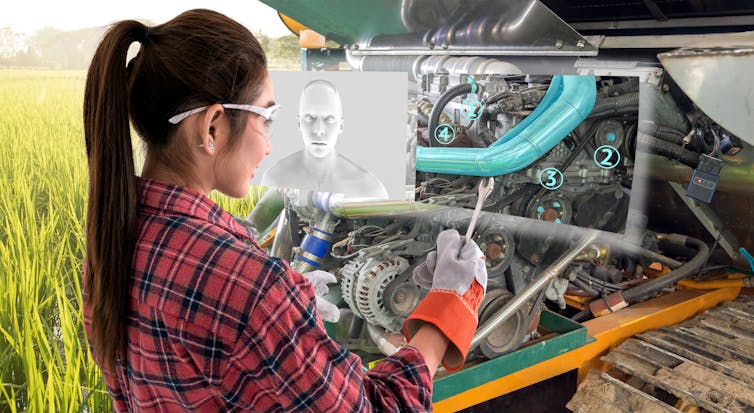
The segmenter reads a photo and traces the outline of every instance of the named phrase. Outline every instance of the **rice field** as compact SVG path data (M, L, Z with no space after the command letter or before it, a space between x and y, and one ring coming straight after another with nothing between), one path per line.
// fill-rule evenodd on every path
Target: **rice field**
M80 287L81 269L85 248L84 228L86 203L87 173L82 120L82 106L85 72L0 70L0 412L99 412L112 410L110 398L105 389L100 372L93 361L84 335ZM232 213L242 215L248 213L262 190L256 189L247 199L233 200L214 193L211 197Z

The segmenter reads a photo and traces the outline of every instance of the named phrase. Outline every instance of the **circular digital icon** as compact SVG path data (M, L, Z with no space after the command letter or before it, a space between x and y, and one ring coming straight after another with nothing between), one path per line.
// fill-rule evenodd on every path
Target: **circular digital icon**
M455 129L451 125L445 124L439 124L435 129L433 135L435 140L439 143L443 145L449 145L455 140L456 136Z
M481 111L482 103L478 99L471 97L462 100L462 107L461 114L463 118L469 120L473 120L477 119L481 115Z
M546 189L551 190L555 190L561 187L564 181L564 177L561 171L556 168L550 167L541 171L539 175L539 183Z
M602 145L595 150L593 157L595 162L600 168L605 169L612 169L616 167L619 163L621 158L620 152L614 147L610 145Z

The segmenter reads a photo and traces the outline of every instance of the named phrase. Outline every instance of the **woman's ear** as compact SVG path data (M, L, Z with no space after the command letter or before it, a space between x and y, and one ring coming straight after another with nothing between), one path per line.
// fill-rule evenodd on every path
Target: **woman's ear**
M227 135L229 131L226 118L222 116L225 111L224 107L220 104L212 104L202 115L198 127L198 134L200 139L199 148L209 155L213 156L216 152L219 146L226 143L228 139Z

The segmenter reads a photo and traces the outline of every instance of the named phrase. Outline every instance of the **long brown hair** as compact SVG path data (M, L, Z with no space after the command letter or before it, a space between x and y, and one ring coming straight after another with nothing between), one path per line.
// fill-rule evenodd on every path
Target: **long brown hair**
M222 14L202 9L185 12L168 22L151 28L132 20L118 22L109 29L94 54L87 76L83 115L86 147L89 164L89 188L86 229L85 291L92 314L91 335L95 354L106 367L114 366L117 356L125 350L133 256L135 247L137 194L129 120L149 151L160 151L169 148L177 126L171 125L167 120L176 113L196 107L218 103L249 103L259 95L266 70L266 59L260 45L248 29ZM245 126L246 117L227 111L231 119L232 135L237 136ZM126 65L127 48L134 42L141 42L139 53Z

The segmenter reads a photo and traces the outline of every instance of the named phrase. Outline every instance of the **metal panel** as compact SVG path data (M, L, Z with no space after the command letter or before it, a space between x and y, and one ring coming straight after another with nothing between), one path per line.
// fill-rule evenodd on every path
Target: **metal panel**
M350 52L355 55L383 54L390 55L443 54L504 55L597 55L597 49L538 0L510 0L503 2L487 0L378 0L329 0L324 8L322 2L303 0L261 0L283 14L332 39L351 45Z
M670 75L689 98L711 118L728 130L749 143L754 145L754 83L750 78L754 70L754 32L744 32L723 36L718 36L713 40L706 40L691 47L660 54L659 59Z

